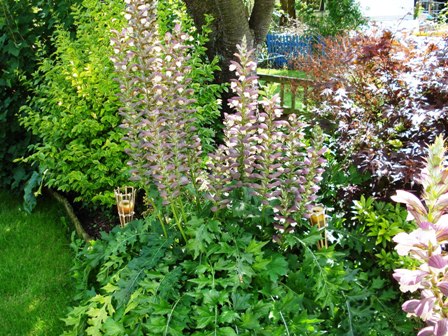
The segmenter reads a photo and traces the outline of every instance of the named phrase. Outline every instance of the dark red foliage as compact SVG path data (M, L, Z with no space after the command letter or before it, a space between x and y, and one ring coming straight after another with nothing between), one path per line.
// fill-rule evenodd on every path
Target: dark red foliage
M394 184L394 187L412 186L415 176L422 166L422 158L425 154L426 144L432 142L437 134L448 134L448 89L447 42L441 39L433 40L401 34L396 36L389 31L335 37L325 39L312 56L298 55L293 61L294 68L306 72L315 82L315 89L311 94L313 103L308 107L313 114L331 121L335 130L336 144L338 155L348 159L348 164L355 164L373 175L373 186L379 194L383 194L388 185Z

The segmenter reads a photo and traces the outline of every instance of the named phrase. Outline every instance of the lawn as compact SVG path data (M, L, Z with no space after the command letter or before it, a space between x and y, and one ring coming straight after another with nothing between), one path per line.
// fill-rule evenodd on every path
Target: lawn
M295 70L283 69L277 69L261 68L257 68L257 73L261 74L270 75L283 76L299 78L305 78L306 76L305 72Z
M301 79L306 78L306 74L301 71L285 69L278 69L258 68L256 72L260 75L266 75L288 77ZM290 109L292 106L292 94L289 83L285 84L284 97L284 101L282 107L285 109ZM303 90L300 86L296 94L295 112L303 112L304 107L303 102ZM274 84L275 88L274 93L281 94L280 84ZM260 80L261 84L265 84L263 80Z
M0 335L22 336L29 335L35 336L44 335L61 335L63 323L60 319L64 316L74 292L69 270L72 264L73 256L69 246L70 240L64 214L57 204L50 199L42 199L33 213L29 215L20 209L20 199L5 192L0 192L0 266L0 317Z

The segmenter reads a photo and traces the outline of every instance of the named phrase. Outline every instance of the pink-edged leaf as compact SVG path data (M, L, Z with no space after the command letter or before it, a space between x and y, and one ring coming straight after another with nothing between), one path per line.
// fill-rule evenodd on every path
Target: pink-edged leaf
M403 311L407 312L408 313L415 314L415 310L419 304L420 302L420 300L412 299L414 300L409 300L403 303L402 307Z
M402 256L404 256L408 255L411 250L414 249L416 243L417 243L410 234L404 232L400 232L402 233L399 233L393 237L393 241L398 244L395 248L398 254Z
M441 269L445 268L448 264L448 260L446 258L439 254L435 255L433 255L429 258L428 263L429 266L436 269Z
M439 197L434 205L434 207L433 211L441 212L448 207L448 193L445 193Z
M435 297L430 297L426 298L423 298L415 309L415 314L425 321L429 319L433 314L433 310L435 303Z
M400 268L395 270L393 275L394 279L398 281L401 285L408 286L412 286L419 285L420 283L425 277L425 276L429 273L421 270L409 270L404 268Z
M437 238L438 242L440 242L448 240L448 214L445 214L440 217L435 226L437 231Z
M419 223L419 227L424 230L428 230L431 229L435 230L436 229L434 224L431 223L426 221L422 221L424 222Z
M425 259L427 256L427 249L430 244L433 246L437 245L438 243L436 235L436 231L432 229L427 230L417 229L408 234L403 232L399 233L393 237L393 241L397 243L396 250L399 255L407 255L412 252L414 255L420 259Z

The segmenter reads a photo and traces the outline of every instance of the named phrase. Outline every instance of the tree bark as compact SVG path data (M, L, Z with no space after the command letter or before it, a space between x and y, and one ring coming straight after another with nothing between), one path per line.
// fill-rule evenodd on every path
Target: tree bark
M268 31L272 16L275 0L255 0L253 11L249 13L242 0L184 0L188 10L194 21L197 28L200 30L205 21L204 16L208 14L213 16L212 32L208 46L208 56L211 58L218 56L220 60L220 64L222 71L218 78L218 82L228 82L233 77L228 70L229 62L234 59L237 44L241 44L244 40L248 49L252 49L263 42Z
M255 0L254 6L250 17L249 24L250 29L252 29L254 33L255 43L255 47L263 43L265 39L267 33L268 33L272 18L272 15L274 8L275 1L267 0Z
M284 16L283 14L280 20L280 25L286 25L289 20L292 19L296 19L295 0L280 0L281 8L285 14Z
M198 30L200 31L205 22L204 18L206 14L211 15L214 19L211 29L210 39L207 45L207 55L211 59L218 55L221 72L216 75L216 83L227 83L234 77L234 73L229 71L230 62L235 59L234 55L237 50L236 45L244 42L247 48L251 49L256 47L263 42L268 31L272 16L275 0L255 0L254 6L250 14L244 4L243 0L183 0L189 13L192 17ZM227 101L233 94L229 92L222 95L222 116L229 111Z

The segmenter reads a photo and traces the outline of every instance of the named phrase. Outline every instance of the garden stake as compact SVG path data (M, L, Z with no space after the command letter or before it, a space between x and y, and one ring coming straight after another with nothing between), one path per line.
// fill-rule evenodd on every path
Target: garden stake
M318 249L322 249L323 247L328 248L327 236L326 231L326 226L325 211L324 207L320 206L316 206L311 209L310 221L312 225L317 225L319 229L323 229L324 233L324 240L320 240L317 244Z
M120 222L121 227L123 227L128 223L133 220L135 203L135 196L136 192L134 187L125 186L127 187L118 188L114 190Z

